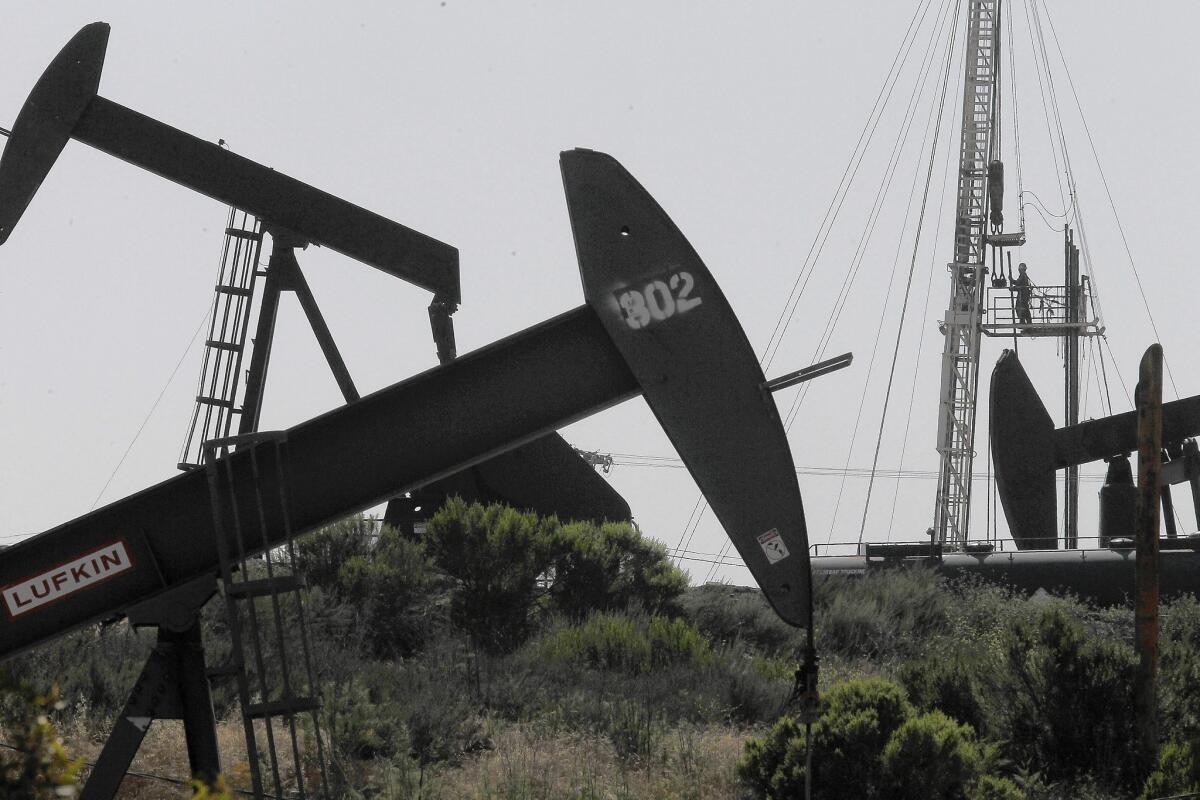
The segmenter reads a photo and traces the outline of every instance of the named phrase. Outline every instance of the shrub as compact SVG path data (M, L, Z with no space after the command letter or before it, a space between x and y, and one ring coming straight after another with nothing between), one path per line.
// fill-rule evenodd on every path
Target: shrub
M377 533L375 520L359 515L332 524L296 539L295 552L298 570L304 575L308 585L331 591L335 590L341 568L351 558L369 556Z
M969 726L958 723L938 710L906 720L892 736L882 752L883 783L887 788L886 795L895 800L955 800L963 797L966 787L973 783L982 770L982 756L975 742L974 732Z
M39 694L27 683L16 681L6 669L0 673L0 726L9 741L14 742L14 750L0 750L0 797L24 798L28 799L74 797L83 760L70 758L54 725L48 718L48 713L63 708L56 688L45 694Z
M968 800L1028 800L1028 795L1020 790L1017 785L1007 778L991 775L984 775L976 783L967 794Z
M155 640L153 630L136 630L124 621L108 625L92 625L45 644L8 662L14 679L36 685L52 676L59 688L62 700L76 717L80 717L101 728L125 706L130 689L135 683Z
M1187 741L1200 739L1200 602L1189 596L1165 605L1161 616L1159 704L1162 730L1166 738Z
M826 708L812 730L814 785L820 787L822 797L834 800L878 797L883 775L882 753L890 738L912 714L912 708L899 685L884 679L849 680L832 688L828 694ZM779 800L803 796L805 768L805 744L803 727L790 717L784 717L776 723L765 739L750 738L738 767L739 778L759 797Z
M929 569L907 567L871 572L857 579L826 580L817 584L816 605L818 612L816 630L819 650L848 657L890 658L909 656L923 651L932 638L943 635L948 631L951 600L941 579Z
M613 612L593 613L585 622L560 629L544 637L538 647L541 656L548 660L574 663L597 669L623 671L634 674L640 674L678 664L701 670L713 659L709 645L697 630L684 620Z
M860 796L871 794L880 783L880 756L892 735L914 711L900 686L889 680L875 678L849 681L834 687L828 694L826 710L814 728L814 750L815 776L824 788L859 786Z
M774 675L772 670L764 668L763 661L756 659L752 660L727 651L722 659L727 696L728 717L735 722L753 723L773 719L779 716L782 707L791 687L792 676L790 672L782 677Z
M442 620L442 611L438 601L443 582L435 572L420 543L407 540L393 528L385 527L381 532L378 543L368 555L353 555L339 569L336 586L338 596L359 610L369 651L378 658L408 657L421 651Z
M1169 741L1160 750L1157 767L1148 778L1140 796L1144 800L1181 794L1200 793L1200 753L1193 742Z
M802 644L797 630L782 621L758 590L718 584L710 584L691 589L679 599L679 604L683 613L699 630L716 643L731 645L739 641L770 655L782 653L792 654Z
M1082 625L1059 608L1051 607L1033 621L1016 620L1006 631L999 689L1006 702L1003 708L1006 738L1018 761L1039 765L1049 779L1073 781L1089 773L1109 787L1128 787L1137 777L1136 749L1129 744L1135 740L1132 688L1136 661L1131 646L1105 638L1088 636Z
M450 648L428 654L423 660L401 663L376 662L361 664L355 672L333 685L327 685L325 693L326 712L336 755L357 759L386 759L401 763L408 757L423 766L440 762L455 762L466 752L480 748L483 739L472 699L462 653Z
M552 596L555 608L571 618L581 619L596 610L621 610L637 606L651 612L671 611L674 601L687 589L687 576L671 564L664 545L644 536L629 523L605 523L601 527L589 522L576 522L564 526L559 530L557 551L552 570L553 584Z
M923 711L939 711L977 731L986 731L991 729L982 703L983 689L976 677L977 665L960 654L955 653L945 657L929 657L903 663L898 671L897 679L905 689L913 705Z
M428 521L423 540L427 551L439 568L455 579L457 586L452 593L450 611L452 620L480 645L493 652L504 652L512 649L529 637L547 589L544 578L554 558L558 523L556 518L541 518L531 513L522 513L500 505L467 504L459 498L453 498Z
M644 763L653 760L661 747L666 728L662 713L647 703L627 700L623 700L607 706L603 727L618 757L623 760L636 759Z

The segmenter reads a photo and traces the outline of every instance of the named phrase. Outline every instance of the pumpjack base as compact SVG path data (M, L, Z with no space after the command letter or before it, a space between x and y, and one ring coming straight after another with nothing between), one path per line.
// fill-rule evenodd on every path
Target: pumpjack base
M81 793L81 800L110 800L114 798L153 721L157 719L183 720L190 769L193 776L207 782L214 781L221 770L215 722L199 620L199 610L216 591L215 577L205 576L161 597L130 610L129 624L158 627L157 641L123 708Z

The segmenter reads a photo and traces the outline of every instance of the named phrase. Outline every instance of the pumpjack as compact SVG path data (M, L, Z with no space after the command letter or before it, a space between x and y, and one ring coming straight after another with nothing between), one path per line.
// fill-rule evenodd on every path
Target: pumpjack
M111 797L153 718L183 718L192 771L209 778L221 769L197 613L215 590L214 575L226 579L226 590L253 597L262 581L229 582L231 562L289 544L293 536L419 487L514 453L570 423L641 394L651 408L773 608L790 625L813 628L806 524L794 464L774 400L745 334L712 274L663 209L615 158L581 148L561 153L560 162L585 304L284 431L213 442L207 468L190 470L14 545L0 555L0 660L89 624L122 615L160 630L157 645L85 789L85 797ZM97 95L109 26L96 22L81 29L47 68L20 113L0 163L0 243L8 239L61 150L73 138L260 217L269 229L303 242L323 245L458 302L457 262L451 247ZM289 696L260 703L262 714L295 715L302 704Z
M950 577L973 575L1031 593L1040 590L1069 592L1102 604L1125 604L1135 595L1135 525L1138 497L1128 456L1138 447L1136 411L1056 427L1014 350L1004 350L993 370L990 385L990 430L992 458L998 496L1017 550L997 551L988 543L975 544L956 552L943 552L937 543L867 546L861 555L815 557L812 567L817 574L836 576L859 575L871 569L923 562ZM1200 434L1200 395L1162 403L1162 520L1166 535L1158 541L1158 585L1163 596L1200 592L1200 535L1178 536L1171 486L1188 484L1197 521L1200 526L1200 452L1195 437ZM1099 531L1093 547L1079 547L1077 537L1068 534L1061 543L1056 531L1058 518L1057 473L1103 459L1108 465L1105 483L1099 493Z

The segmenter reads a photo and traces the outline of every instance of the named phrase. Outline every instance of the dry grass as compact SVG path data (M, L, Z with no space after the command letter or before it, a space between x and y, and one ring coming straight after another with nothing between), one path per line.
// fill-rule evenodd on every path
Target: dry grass
M150 727L130 768L130 772L156 776L152 778L131 774L126 777L118 794L119 800L154 800L158 798L188 798L191 793L186 784L190 778L185 739L181 721L157 720ZM233 718L219 723L217 728L218 742L224 774L231 788L249 791L252 785L241 720ZM73 756L82 757L89 763L95 762L103 746L103 739L88 735L68 724L64 733L67 746ZM281 775L286 792L294 789L296 785L287 730L281 721L276 721L272 731L280 757ZM256 725L260 747L265 745L265 725L259 721ZM263 778L269 794L273 792L271 774L264 770ZM310 775L306 777L311 782L314 776Z
M535 726L522 725L504 728L494 735L495 748L465 762L459 767L442 771L427 783L426 798L469 798L473 800L559 800L572 797L580 800L696 798L736 798L742 796L733 770L748 733L728 728L703 728L679 727L666 732L656 753L649 759L620 759L610 741L589 735L544 733Z
M721 727L700 728L685 726L665 731L651 758L620 758L609 740L591 735L548 730L536 725L501 726L492 731L493 749L466 757L459 766L442 765L421 774L415 766L408 770L380 764L357 764L356 774L375 789L370 796L388 800L621 800L628 798L655 800L742 798L743 793L737 784L734 767L751 732ZM162 776L183 782L189 777L182 723L156 720L148 733L130 770ZM250 789L250 780L240 722L234 718L218 724L218 737L227 778L235 788ZM188 797L191 793L183 786L130 774L123 783L118 797L122 800L151 800ZM68 746L71 752L93 763L103 744L68 728Z

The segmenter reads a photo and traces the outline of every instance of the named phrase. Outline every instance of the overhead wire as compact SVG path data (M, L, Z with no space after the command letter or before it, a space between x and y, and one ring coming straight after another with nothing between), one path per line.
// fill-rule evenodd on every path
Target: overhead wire
M832 219L828 208L798 275L780 318L777 322L770 341L761 359L764 370L770 368L798 308L799 299L805 290L854 179L857 175L867 148L870 144L914 43L933 0L920 0L870 112L847 167L831 202ZM689 517L690 533L687 525L679 541L686 547L694 537L708 505L701 496L697 500ZM806 395L808 386L800 391Z
M1031 190L1022 190L1018 193L1022 196L1028 195L1033 198L1037 205L1040 206L1044 214L1053 217L1061 219L1067 219L1072 210L1066 207L1062 213L1051 211L1037 194Z
M794 317L798 303L823 249L825 243L857 173L904 65L932 0L920 0L873 104L837 187L794 282L783 312L777 322L761 359L765 370L770 367Z
M206 304L206 311L191 337L186 347L167 378L153 403L101 489L96 496L89 510L94 510L109 487L143 432L162 400L167 390L173 382L181 367L197 340L209 318L210 310Z
M950 161L955 151L952 146L947 146L943 166L943 180L936 217L934 236L935 248L930 251L929 265L924 300L920 319L928 319L933 280L938 262L936 244L940 240L944 215L945 200L948 194L951 174ZM905 426L900 449L900 459L899 468L902 469L906 459L916 395L917 381L924 351L925 338L918 330L917 349L914 371L906 413ZM888 521L887 540L891 541L900 492L899 475L893 483L892 502ZM959 73L963 72L966 55L965 46L959 54ZM952 30L957 31L957 25Z
M958 17L956 10L947 44L940 97L935 113L931 104L930 114L934 128L928 164L910 262L884 398L876 444L872 462L871 474L868 484L858 540L860 545L864 536L879 457L882 445L886 421L907 314L913 279L917 262L937 153L945 107L945 101L950 81L950 71L953 64L954 36ZM907 224L908 215L907 211L904 219ZM928 139L928 122L925 135ZM916 180L919 172L914 177L914 190Z
M1030 8L1030 0L1024 0L1024 5L1026 12L1026 29L1029 36L1043 113L1043 117L1046 127L1047 136L1050 142L1051 155L1054 162L1056 185L1060 194L1060 198L1064 208L1068 207L1067 198L1068 194L1063 187L1063 165L1059 162L1058 151L1055 145L1057 141L1051 123L1052 115L1047 98L1046 78L1043 73L1047 66L1044 56L1044 47L1039 51L1038 43L1036 32L1035 10ZM1039 58L1039 52L1043 57Z
M1019 223L1019 230L1025 232L1026 226L1023 196L1024 191L1022 157L1022 149L1020 143L1020 130L1015 49L1015 37L1013 32L1012 13L1012 2L1004 3L1004 22L1007 27L1006 43L1009 59L1008 81L1013 122L1013 144L1017 175L1017 196Z
M1139 272L1104 171L1074 83L1065 59L1048 7L1045 10L1048 25L1061 60L1068 83L1105 192L1114 216L1114 220L1135 280L1142 302L1156 339L1161 342L1162 338L1159 332L1150 307ZM1164 367L1177 398L1179 393L1168 361L1164 358Z
M859 274L865 252L865 245L870 240L879 217L883 201L894 177L899 159L899 152L911 127L911 117L907 114L902 130L896 137L888 163L876 192L874 203L857 243L851 266L843 280L812 357L814 362L823 358L833 333L836 329L849 299L850 293ZM789 430L806 398L810 384L805 384L793 399L785 420L785 429ZM909 111L917 88L918 83L910 96Z
M611 452L614 467L622 467L659 469L686 469L682 459L674 456L668 456ZM870 478L871 468L867 466L835 466L801 465L794 467L796 474L811 477L839 477L846 475L852 478ZM906 469L898 467L877 467L876 474L886 478L932 480L938 478L939 472L935 470ZM972 480L986 480L986 473L972 473ZM1099 479L1103 476L1093 476Z
M828 324L823 346L827 346L846 306L851 288L865 257L867 245L878 221L883 204L898 169L902 154L935 63L940 30L949 18L950 3L945 3L941 8L932 28L917 78L914 83L900 132L895 143L867 225L860 237L850 273L843 283L843 289L832 321ZM869 385L878 351L883 327L892 296L891 287L895 280L898 258L893 258L882 309L879 314L877 328L866 373L865 384ZM868 393L865 385L860 397L847 455L847 463L852 458ZM845 486L844 481L839 488L826 540L832 539L844 495ZM906 225L920 171L918 166L905 213ZM798 415L798 401L789 413L788 427ZM897 257L903 240L903 229L897 245ZM823 349L817 358L824 357ZM927 123L925 137L929 133Z
M1134 407L1133 400L1120 370L1119 364L1112 352L1110 344L1106 335L1101 335L1100 339L1103 343L1104 347L1108 349L1110 361L1113 363L1115 372L1117 372L1118 382L1121 387L1126 399L1127 403L1130 408Z

